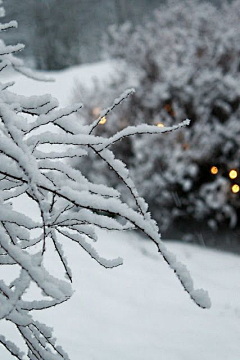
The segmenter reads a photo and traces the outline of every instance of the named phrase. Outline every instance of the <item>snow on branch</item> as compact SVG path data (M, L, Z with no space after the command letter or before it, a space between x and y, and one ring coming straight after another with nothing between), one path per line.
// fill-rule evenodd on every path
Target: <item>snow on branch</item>
M159 127L151 125L144 124L136 126L129 126L121 131L120 131L113 136L109 138L107 144L97 147L98 151L102 151L101 150L110 146L126 137L132 136L135 135L152 134L156 134L165 133L173 131L190 124L190 121L191 120L187 119L182 122L176 125L169 127Z
M90 127L90 129L89 134L93 133L92 132L100 122L102 118L108 115L114 108L120 104L131 95L136 91L132 88L124 91L119 97L115 99L112 105L106 109L102 111L101 112L100 116L96 119Z
M0 343L15 357L20 360L23 360L24 358L24 353L12 342L8 340L2 335L0 335Z
M0 56L9 55L20 51L24 49L25 45L23 44L11 45L5 46L1 46L4 44L0 43Z
M19 66L13 62L11 64L14 69L14 70L27 77L33 80L47 82L53 82L54 80L54 79L45 75L41 73L38 73L27 68L23 66Z
M18 25L16 21L10 21L10 22L3 24L0 23L0 31L6 31L10 29L13 29L18 27Z

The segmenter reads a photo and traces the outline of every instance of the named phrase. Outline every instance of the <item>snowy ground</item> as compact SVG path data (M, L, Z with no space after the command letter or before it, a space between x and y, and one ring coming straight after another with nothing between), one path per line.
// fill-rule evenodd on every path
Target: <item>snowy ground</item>
M124 266L111 270L103 269L76 245L69 242L65 243L65 250L73 271L75 293L71 300L56 308L34 316L54 327L58 343L64 347L72 360L200 360L240 360L240 257L177 242L166 244L188 267L197 286L209 290L213 307L209 310L202 310L192 303L187 294L182 289L173 273L158 255L154 246L136 233L113 233L101 232L97 248L104 257L113 257L120 256L124 258ZM50 93L58 98L63 105L68 104L71 97L70 93L73 85L73 79L77 78L86 83L91 81L92 76L107 76L110 70L106 63L95 65L85 66L54 74L57 82L49 84L37 83L30 80L21 81L21 76L16 77L17 83L14 88L16 92L27 95L34 94ZM46 262L49 269L56 275L61 271L55 265L55 254L49 243ZM11 338L16 337L15 332L3 320L0 324L0 332ZM23 199L15 205L25 212L33 214L37 209L31 208ZM11 359L4 349L0 347L0 360ZM0 276L6 276L0 268ZM37 293L39 289L33 288L32 292ZM11 78L11 73L4 76Z
M65 71L57 72L45 73L48 77L55 80L54 82L37 82L33 80L25 78L21 75L16 75L16 73L10 70L4 70L2 75L5 81L16 81L15 85L10 89L16 93L29 96L34 95L40 95L44 94L49 93L58 99L62 106L69 105L71 102L73 87L76 79L80 84L84 84L86 86L91 86L91 82L95 79L93 78L103 79L109 76L113 70L111 64L107 62L100 62L96 64L83 65L80 67L73 67Z

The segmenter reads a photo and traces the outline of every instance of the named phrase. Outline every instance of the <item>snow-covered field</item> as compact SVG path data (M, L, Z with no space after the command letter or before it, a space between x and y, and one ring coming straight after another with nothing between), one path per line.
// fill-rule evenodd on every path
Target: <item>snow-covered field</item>
M35 317L54 327L54 331L59 343L64 347L72 360L200 360L240 360L240 256L228 254L178 242L166 244L188 267L197 287L202 287L208 290L212 301L212 309L204 310L197 307L183 290L173 273L159 256L154 246L136 233L110 233L102 231L96 247L100 254L106 257L123 257L124 265L112 270L103 269L75 244L68 242L63 245L73 272L73 285L75 292L71 300L55 308L40 314L36 312ZM77 78L85 84L90 82L93 76L107 77L111 69L109 64L101 63L96 65L84 66L53 74L57 78L55 83L38 83L15 75L16 84L12 90L25 95L49 93L57 97L62 105L69 104L74 79ZM53 274L59 275L61 270L55 266L55 254L49 242L47 246L47 255L46 264ZM16 337L14 330L3 320L0 324L0 332L11 338ZM14 205L26 213L33 214L37 209L31 208L23 198ZM12 359L4 349L0 347L0 360ZM9 73L4 76L12 79L13 75ZM33 293L38 293L38 288L32 288ZM0 276L6 276L0 268Z

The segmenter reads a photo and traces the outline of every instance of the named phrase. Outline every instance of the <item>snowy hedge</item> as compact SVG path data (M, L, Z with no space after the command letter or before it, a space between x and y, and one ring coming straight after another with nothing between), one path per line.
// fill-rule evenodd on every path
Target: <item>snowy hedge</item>
M117 144L115 151L127 164L141 196L145 198L149 204L151 212L163 230L169 230L172 224L177 224L187 231L191 223L206 224L214 230L222 226L233 228L237 225L240 214L239 210L240 138L240 5L240 0L225 4L219 9L210 4L194 0L177 1L171 0L154 12L152 20L134 28L128 23L120 27L112 26L105 42L105 49L112 58L118 59L115 79L97 84L92 92L81 91L80 85L76 85L75 98L84 98L89 107L85 114L86 121L92 111L92 118L99 107L115 95L117 89L133 84L137 90L134 96L113 114L109 115L106 123L99 128L99 134L109 135L127 125L135 125L144 121L153 126L171 126L187 118L191 118L191 125L186 129L171 133L163 137L153 137L137 136ZM84 166L93 181L96 168L109 183L122 187L117 178L108 178L104 164L96 162L94 166ZM235 169L237 177L230 180L229 173Z

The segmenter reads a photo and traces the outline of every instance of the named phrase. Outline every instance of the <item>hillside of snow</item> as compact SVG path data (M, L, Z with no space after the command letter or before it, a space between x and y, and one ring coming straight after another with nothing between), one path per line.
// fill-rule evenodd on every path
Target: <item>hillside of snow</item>
M213 307L209 310L203 310L197 307L183 290L173 273L159 255L153 244L136 233L112 233L101 230L99 242L95 246L100 254L108 259L120 256L124 259L124 265L115 269L107 270L101 267L95 262L75 244L62 241L67 256L72 268L74 294L71 300L53 309L39 313L35 312L34 317L53 327L55 335L72 360L153 360L157 359L170 360L240 360L240 256L229 254L179 242L168 242L167 246L189 268L197 288L201 287L209 291ZM52 74L57 80L53 83L41 83L8 73L4 75L8 81L17 80L12 90L20 94L33 95L49 93L58 98L62 106L70 103L74 79L78 79L84 84L90 84L93 77L105 78L113 70L107 62L93 65L87 65ZM63 276L63 270L55 265L56 256L50 242L47 245L46 267L56 276ZM15 207L24 213L38 216L37 209L31 207L24 197L15 201ZM0 332L10 339L16 339L17 344L22 342L7 322L3 321L0 324ZM4 348L0 347L0 359L7 360L12 359ZM0 268L0 278L11 280L11 274ZM32 287L32 294L41 296L39 289Z

